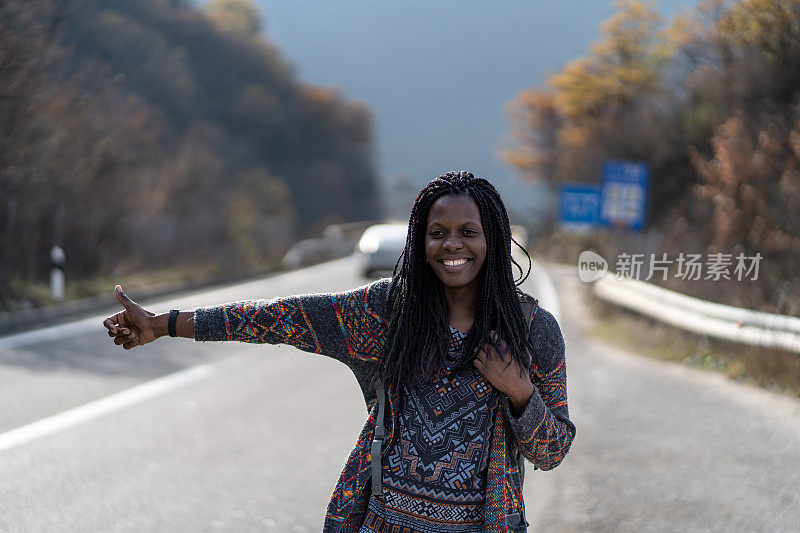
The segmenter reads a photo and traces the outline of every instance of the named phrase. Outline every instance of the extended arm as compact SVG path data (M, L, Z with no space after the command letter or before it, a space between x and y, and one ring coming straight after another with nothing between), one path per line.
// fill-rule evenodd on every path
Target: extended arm
M340 293L300 295L269 300L253 300L230 303L179 313L176 322L176 335L203 341L215 340L222 341L231 340L256 343L289 344L302 350L327 355L348 363L352 359L373 362L378 359L387 326L382 314L385 297L386 281L380 281L354 290ZM121 288L117 287L117 298L126 310L104 320L104 325L117 344L121 344L127 349L149 342L167 334L169 313L157 315L146 311L122 293Z

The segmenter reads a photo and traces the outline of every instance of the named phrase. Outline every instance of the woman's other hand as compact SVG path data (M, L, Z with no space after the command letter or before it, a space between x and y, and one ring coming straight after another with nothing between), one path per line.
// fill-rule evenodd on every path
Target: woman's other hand
M105 319L103 325L107 328L109 336L114 337L114 343L128 349L154 341L160 336L156 331L155 327L154 314L144 309L125 295L121 286L117 285L115 289L115 296L125 310Z
M477 370L491 383L493 387L507 395L511 404L513 413L516 417L523 411L535 388L529 379L527 370L522 372L516 360L511 354L505 341L498 336L494 329L490 333L491 342L487 342L477 351L473 363Z

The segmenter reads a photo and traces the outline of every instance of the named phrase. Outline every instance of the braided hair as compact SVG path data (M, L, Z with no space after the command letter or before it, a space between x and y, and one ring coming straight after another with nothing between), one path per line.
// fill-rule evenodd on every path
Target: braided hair
M384 382L402 393L404 388L422 380L430 382L444 363L450 334L443 284L426 261L425 246L428 213L434 202L446 195L468 194L477 204L487 245L486 259L479 275L473 313L473 324L462 344L465 354L455 368L464 368L472 365L473 355L484 342L489 342L489 330L495 330L506 343L523 372L527 373L532 346L519 300L522 293L517 287L529 276L531 265L529 253L512 238L507 211L498 192L489 182L466 171L446 173L428 183L418 194L411 211L405 248L395 267L388 294L389 330L382 367ZM528 259L527 273L511 256L511 242L522 249ZM520 278L514 281L512 263L519 270Z

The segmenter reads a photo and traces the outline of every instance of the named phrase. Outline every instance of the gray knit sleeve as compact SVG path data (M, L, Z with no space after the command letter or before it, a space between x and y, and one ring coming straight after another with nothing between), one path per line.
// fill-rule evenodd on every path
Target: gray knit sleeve
M531 336L535 350L531 368L531 380L535 386L534 391L523 413L518 417L513 417L508 399L504 400L506 413L516 442L524 456L542 470L548 470L554 468L561 462L568 451L576 432L576 428L569 418L566 389L565 350L564 340L559 326L553 315L540 307L531 323Z
M352 359L364 361L377 361L382 351L388 324L385 316L385 298L389 280L380 280L353 290L339 293L309 294L264 300L250 300L200 308L195 311L195 341L238 341L254 343L288 344L308 352L323 354L350 364Z

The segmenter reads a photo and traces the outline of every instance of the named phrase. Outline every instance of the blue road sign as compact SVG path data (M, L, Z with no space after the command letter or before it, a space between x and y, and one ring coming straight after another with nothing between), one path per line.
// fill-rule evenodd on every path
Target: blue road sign
M603 225L640 230L645 229L650 176L650 168L648 163L628 161L609 161L603 163L601 175L601 198L600 221Z
M595 184L570 183L561 185L560 198L560 222L567 224L595 225L599 222L600 202L600 187Z

